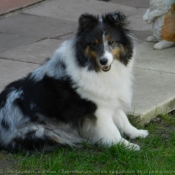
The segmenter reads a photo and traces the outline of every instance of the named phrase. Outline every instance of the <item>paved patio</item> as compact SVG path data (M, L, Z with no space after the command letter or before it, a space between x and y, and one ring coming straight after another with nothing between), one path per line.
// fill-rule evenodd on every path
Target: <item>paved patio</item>
M9 82L25 76L27 74L32 71L37 67L47 58L52 56L54 50L66 39L70 38L76 30L78 17L84 12L99 14L118 10L126 14L130 22L130 26L134 34L137 39L136 50L137 51L134 69L135 80L134 83L134 91L132 109L127 110L129 114L135 117L139 124L147 123L159 113L167 113L175 109L175 71L174 67L175 63L175 47L159 51L153 50L153 44L144 42L145 38L151 34L151 26L142 21L142 17L146 9L149 5L149 0L112 0L108 2L93 0L63 0L51 0L53 1L46 0L39 4L26 9L19 13L11 16L0 19L0 87L0 91Z

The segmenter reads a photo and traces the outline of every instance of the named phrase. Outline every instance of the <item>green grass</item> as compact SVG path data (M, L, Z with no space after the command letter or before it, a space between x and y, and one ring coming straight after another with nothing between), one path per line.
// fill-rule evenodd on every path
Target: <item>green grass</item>
M135 175L140 174L155 174L159 175L168 174L175 174L175 115L160 115L157 119L153 121L148 125L144 128L149 130L150 134L147 138L141 139L131 140L131 141L140 145L142 150L138 151L133 151L125 149L122 145L113 146L109 148L105 148L95 145L91 145L85 144L81 147L74 148L66 147L59 148L51 152L43 154L39 153L22 155L24 154L11 155L11 159L15 160L15 163L11 171L17 174L48 174L86 174L90 175L97 174L131 174Z

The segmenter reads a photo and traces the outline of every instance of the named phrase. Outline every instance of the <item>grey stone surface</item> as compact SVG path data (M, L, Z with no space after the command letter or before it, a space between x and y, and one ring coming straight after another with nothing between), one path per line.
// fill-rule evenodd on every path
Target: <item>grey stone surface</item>
M134 68L134 72L135 76L134 86L133 107L128 113L138 117L137 120L143 122L147 122L156 115L160 113L165 113L175 109L175 105L169 104L169 99L173 100L173 94L175 98L175 84L171 82L175 82L175 72L173 68L175 64L174 53L175 55L175 49L173 53L173 48L162 51L156 51L152 49L152 44L148 43L144 43L137 45L136 50L137 54L136 55L136 60ZM51 57L55 49L57 49L62 42L62 40L48 39L41 41L25 46L20 47L0 54L0 57L8 59L18 60L12 63L20 63L17 61L21 61L25 63L28 62L39 64L45 61L46 58ZM1 65L4 70L3 72L8 69L9 64L5 64L4 67L1 63ZM169 67L169 72L163 69ZM166 55L169 58L165 59ZM18 76L21 73L17 72ZM16 69L16 66L15 69L19 71L20 69ZM13 75L14 77L14 73L10 73ZM14 79L13 77L10 79ZM6 74L9 75L9 73ZM174 94L171 93L174 92Z
M173 47L168 49L158 51L153 49L153 43L146 43L146 42L136 46L136 59L134 69L135 78L134 85L134 92L132 109L128 113L134 116L137 116L137 121L142 124L149 122L151 118L155 118L158 114L167 113L175 109L175 71L174 67L175 63L175 50Z
M145 31L133 30L132 33L133 31L133 35L137 44L139 44L145 42L145 40L147 37L152 35L152 31Z
M24 62L40 64L44 62L46 59L51 57L53 53L60 45L63 41L61 40L47 39L29 45L18 47L14 49L1 53L0 54L0 58L4 58L6 59L20 61Z
M135 65L141 68L146 69L152 71L156 71L163 72L167 73L167 77L169 73L170 74L175 74L175 47L170 48L162 50L154 50L153 47L154 43L150 43L144 42L146 43L141 44L136 47L136 52L137 52L136 56L136 60Z
M24 14L18 14L20 15L11 16L7 18L1 19L0 20L0 32L13 34L17 34L21 36L31 36L36 38L36 41L42 38L53 37L61 35L67 32L73 31L76 30L77 26L77 23L70 21L65 21L61 19L56 19L44 17L37 16Z
M52 39L55 39L62 40L62 41L71 39L75 34L76 36L76 32L78 31L73 31L75 32L69 32L65 34L61 35L57 37L53 37Z
M81 0L67 1L63 0L61 1L55 0L51 0L53 1L48 1L44 3L43 3L39 6L26 10L25 13L30 14L41 16L54 17L52 18L62 19L66 20L77 21L79 17L82 13L87 13L99 14L114 11L118 11L118 10L123 12L127 15L128 15L132 13L136 10L136 8L125 6L117 4L118 5L108 2L106 2L94 0Z
M145 8L149 7L149 4L150 0L112 0L109 2L113 3L120 4L133 7L140 8Z
M167 73L159 71L152 71L142 68L135 66L134 71L135 78L134 85L134 91L132 109L128 113L136 117L137 117L136 121L140 124L148 123L151 119L155 117L159 114L164 114L169 112L175 109L175 74Z
M12 81L14 81L24 77L30 72L37 68L38 66L37 64L33 64L22 62L8 60L0 59L0 76L1 74L0 79L0 91L2 91L2 90L6 85Z
M136 46L136 60L134 68L135 79L134 83L133 106L127 113L134 116L139 124L143 124L150 121L150 119L156 117L157 114L170 112L175 109L175 71L174 67L175 63L175 47L158 51L153 49L153 43L148 43L144 42L146 37L152 34L152 27L142 21L142 17L149 3L149 0L112 0L108 2L104 2L96 0L73 0L75 1L65 0L61 1L55 0L51 1L47 1L35 7L25 10L24 14L17 15L2 19L0 19L0 48L1 46L0 60L0 89L2 89L7 83L17 79L23 77L37 67L47 58L52 56L55 49L59 46L62 41L71 37L77 27L77 21L80 15L87 12L96 14L114 11L118 10L126 14L131 24L130 25L133 30L134 34L138 39L138 42Z
M133 30L146 31L151 31L152 29L152 25L150 24L148 24L142 20L142 17L146 11L146 9L136 9L132 14L128 16L128 19L130 23L130 25Z
M19 46L26 45L34 42L35 40L36 42L36 37L28 36L22 36L17 34L1 33L0 34L0 52L4 52L8 50L10 50Z
M74 0L74 1L71 5L69 1L62 1L52 0L51 2L47 2L42 4L42 5L25 11L25 13L42 16L45 16L60 19L75 21L77 21L80 15L87 12L89 13L98 14L115 11L120 11L124 13L128 18L131 24L131 28L135 30L151 30L151 26L146 23L142 21L142 17L146 10L146 8L144 9L138 9L133 7L125 6L118 4L117 5L113 3L109 2L100 1L88 0Z

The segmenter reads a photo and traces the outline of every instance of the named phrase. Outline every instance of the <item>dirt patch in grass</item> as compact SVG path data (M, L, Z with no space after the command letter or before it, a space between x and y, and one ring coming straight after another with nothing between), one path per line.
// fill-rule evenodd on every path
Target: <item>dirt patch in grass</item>
M163 144L169 146L168 144L172 144L174 142L175 144L175 140L171 140L175 138L175 111L172 112L168 114L163 114L159 115L155 118L150 121L150 123L146 124L143 128L149 131L149 134L147 138L143 140L138 138L131 141L132 142L138 144L142 147L143 146L147 146L146 144L152 140L153 145L150 146L154 146L152 148L156 147L157 148ZM160 143L161 145L157 144Z
M162 139L166 139L165 140L169 139L172 132L175 133L175 111L172 112L168 114L163 115L159 115L154 119L152 119L150 123L145 126L148 127L151 125L155 127L154 132L155 135L158 135L162 137Z
M0 155L0 170L12 169L11 168L13 167L14 163L14 162L9 154L5 153L4 154L1 150Z

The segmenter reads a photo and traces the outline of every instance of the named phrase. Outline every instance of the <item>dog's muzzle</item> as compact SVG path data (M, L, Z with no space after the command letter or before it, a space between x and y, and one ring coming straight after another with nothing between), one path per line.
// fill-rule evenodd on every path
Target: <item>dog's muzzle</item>
M102 70L105 72L109 71L111 67L111 65L109 66L102 66Z
M111 65L107 65L108 63L108 59L106 58L101 58L100 61L101 67L102 65L102 70L105 72L109 71L111 67Z

